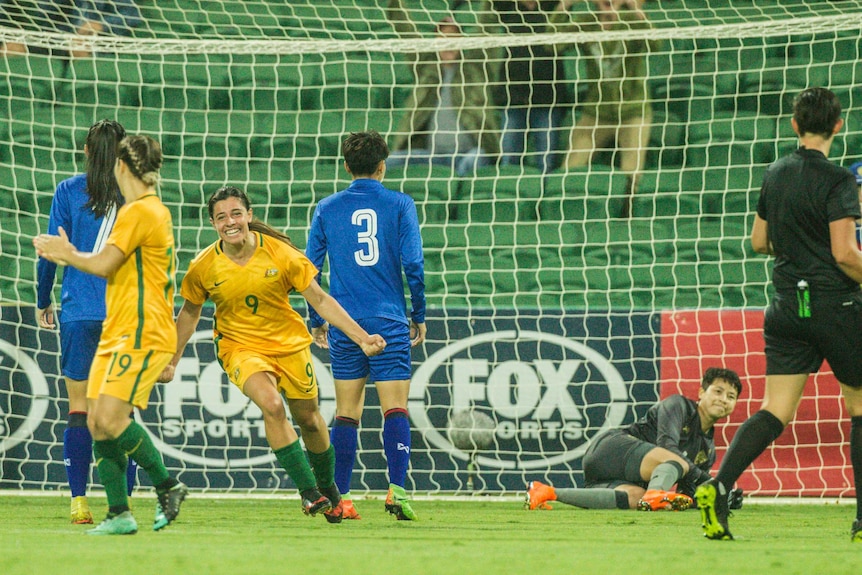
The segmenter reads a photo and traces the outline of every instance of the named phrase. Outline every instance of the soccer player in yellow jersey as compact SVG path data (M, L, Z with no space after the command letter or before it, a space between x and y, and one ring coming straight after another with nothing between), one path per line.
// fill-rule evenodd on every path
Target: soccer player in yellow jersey
M109 508L106 519L87 533L95 535L135 534L137 524L128 507L126 472L129 455L147 472L157 492L158 500L153 530L162 529L175 519L189 490L167 472L160 454L143 428L128 416L132 408L146 409L151 390L176 349L176 335L173 329L174 263L174 245L171 216L155 192L163 156L158 142L145 135L124 137L119 143L114 173L125 203L118 213L106 245L99 253L80 253L69 241L65 231L60 227L59 236L41 235L33 239L39 255L58 264L69 265L88 273L107 278L106 315L100 340L88 378L87 395L89 406L88 424L94 441L94 451L100 478L105 487Z
M326 424L318 409L318 389L309 348L313 340L303 319L290 305L287 294L296 290L328 321L343 330L369 357L380 353L387 343L380 335L370 335L355 322L333 298L323 291L315 279L318 271L300 250L294 247L287 236L254 219L248 195L237 187L222 187L207 201L210 220L220 239L202 251L191 263L182 284L181 293L185 301L178 315L176 353L160 379L170 381L187 343L199 322L202 306L208 298L216 304L214 339L219 359L230 380L262 410L267 440L279 463L293 480L301 494L303 511L310 516L322 512L330 523L339 523L342 517L341 498L334 481L334 455ZM286 398L291 415L299 426L308 452L308 460L303 453L297 433L289 422L280 393Z

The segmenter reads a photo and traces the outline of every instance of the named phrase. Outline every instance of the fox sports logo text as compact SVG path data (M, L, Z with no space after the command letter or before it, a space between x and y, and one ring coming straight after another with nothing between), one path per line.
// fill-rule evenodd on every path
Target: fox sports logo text
M173 381L155 387L148 410L135 414L139 421L146 426L158 448L166 455L191 465L209 468L249 468L274 462L275 458L266 441L264 423L260 409L235 386L229 382L214 354L211 331L198 331L190 338L185 356L178 363ZM318 384L321 414L328 422L335 415L334 386L328 369L315 357L313 361Z
M627 389L620 374L606 358L586 345L561 336L531 331L509 330L477 335L444 347L429 356L415 373L410 392L410 414L418 429L431 444L465 461L476 455L481 466L505 469L537 469L557 465L582 456L591 438L601 431L622 425L628 406ZM445 430L449 417L467 409L488 414L495 422L495 442L488 448L472 455L456 448L440 430Z
M47 381L37 362L14 345L4 340L0 340L0 380L9 379L7 383L0 385L0 454L31 438L45 417L51 400Z

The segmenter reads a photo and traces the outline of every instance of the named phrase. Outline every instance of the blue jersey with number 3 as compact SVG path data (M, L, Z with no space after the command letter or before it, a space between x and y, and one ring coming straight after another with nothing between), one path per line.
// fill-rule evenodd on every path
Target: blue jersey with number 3
M419 225L414 201L408 195L387 189L377 179L355 179L348 188L320 201L314 213L305 254L319 270L323 269L324 259L329 258L329 292L355 320L377 316L407 323L406 308L402 275L402 268L410 290L412 307L411 318L415 323L425 322L424 263ZM310 307L311 327L323 326L324 320Z

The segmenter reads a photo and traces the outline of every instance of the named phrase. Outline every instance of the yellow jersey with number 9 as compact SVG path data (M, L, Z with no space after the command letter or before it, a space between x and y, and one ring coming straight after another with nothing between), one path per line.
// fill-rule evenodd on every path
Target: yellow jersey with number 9
M209 298L215 305L214 338L219 354L240 348L258 351L271 356L288 355L309 347L312 339L304 320L290 305L288 295L291 290L305 291L319 272L302 252L275 238L261 233L249 232L254 237L256 249L250 260L243 266L238 265L222 252L220 240L206 248L192 261L182 283L181 295L192 304L201 305Z
M120 249L126 257L119 269L107 280L106 301L106 315L98 352L111 352L119 350L132 350L176 351L176 330L173 319L175 261L172 219L169 211L156 194L149 194L122 206L117 214L115 225L106 243Z

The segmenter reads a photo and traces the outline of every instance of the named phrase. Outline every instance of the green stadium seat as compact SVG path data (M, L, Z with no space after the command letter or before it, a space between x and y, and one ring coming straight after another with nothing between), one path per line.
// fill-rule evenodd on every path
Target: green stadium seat
M458 193L458 201L456 209L456 216L459 221L476 222L490 222L534 221L538 218L537 207L539 198L543 196L543 175L539 169L528 166L501 165L480 168L468 177L463 178Z
M287 36L286 32L282 26L278 14L270 8L270 2L247 2L236 0L219 0L217 1L201 1L199 10L203 15L195 25L195 33L199 35L238 36L244 38L267 37L282 38Z
M320 64L321 88L321 109L336 110L364 108L387 109L393 104L392 87L395 81L393 74L398 68L393 69L388 63L371 57L365 52L351 52L349 53L329 53L324 55L324 61ZM386 81L383 85L376 85L376 81Z
M685 125L680 118L671 113L665 113L658 111L654 113L650 137L649 148L646 161L647 166L667 168L676 168L682 165L683 155L682 151L685 144Z
M703 121L693 121L689 123L687 141L692 144L710 142L762 142L771 143L777 135L777 119L773 116L766 116L752 112L738 111L717 113L712 117Z
M90 127L89 118L84 111L68 105L37 106L30 103L16 108L10 119L9 132L11 136L10 159L14 165L30 166L45 169L76 171L76 159L82 152L87 131Z
M141 65L145 75L141 96L142 105L149 108L185 111L193 111L211 109L226 109L230 106L229 91L229 82L230 74L227 56L216 54L202 55L194 54L145 57L141 58Z
M562 169L549 173L544 180L544 192L538 206L540 221L569 221L602 220L618 215L622 209L625 192L626 178L624 174L610 170L603 170L594 164L592 167L573 170Z
M714 199L714 194L701 189L690 189L686 177L687 171L659 171L643 173L638 186L638 191L633 200L631 213L634 218L643 218L670 219L688 216L699 216L706 212L714 211L709 205Z
M103 107L114 107L121 106L137 108L141 106L141 92L143 87L145 74L139 59L120 56L114 57L101 56L97 58L75 58L70 61L69 74L72 96L72 103L80 105L90 104Z
M387 169L384 184L388 188L404 192L414 199L421 224L432 223L445 223L449 218L449 211L454 205L453 201L458 195L458 182L449 166L431 164L429 165L409 165L402 167Z
M738 105L739 109L775 116L792 113L793 98L802 90L810 86L825 86L828 82L828 68L821 66L810 66L810 62L805 60L789 59L785 57L766 58L760 68L750 66L740 74Z
M230 87L229 98L230 108L234 110L267 111L291 111L319 109L319 86L320 82L319 55L253 55L233 58L229 70L229 79Z
M862 44L857 30L850 30L840 34L827 33L799 36L794 36L790 48L790 55L795 59L815 63L829 63L839 65L845 62L855 63L862 60Z
M678 118L683 122L712 110L715 99L715 88L705 83L701 77L687 76L678 77L674 76L652 84L652 90L654 102L653 107L658 112Z
M284 6L280 12L279 23L288 33L292 37L307 39L333 39L350 40L354 39L354 34L347 29L345 20L341 17L340 7L331 4L326 5L315 0L293 0Z
M12 105L16 108L26 100L36 104L52 104L58 100L58 95L61 91L63 72L63 65L61 59L35 54L0 58L0 99L5 101L8 97L12 99Z

